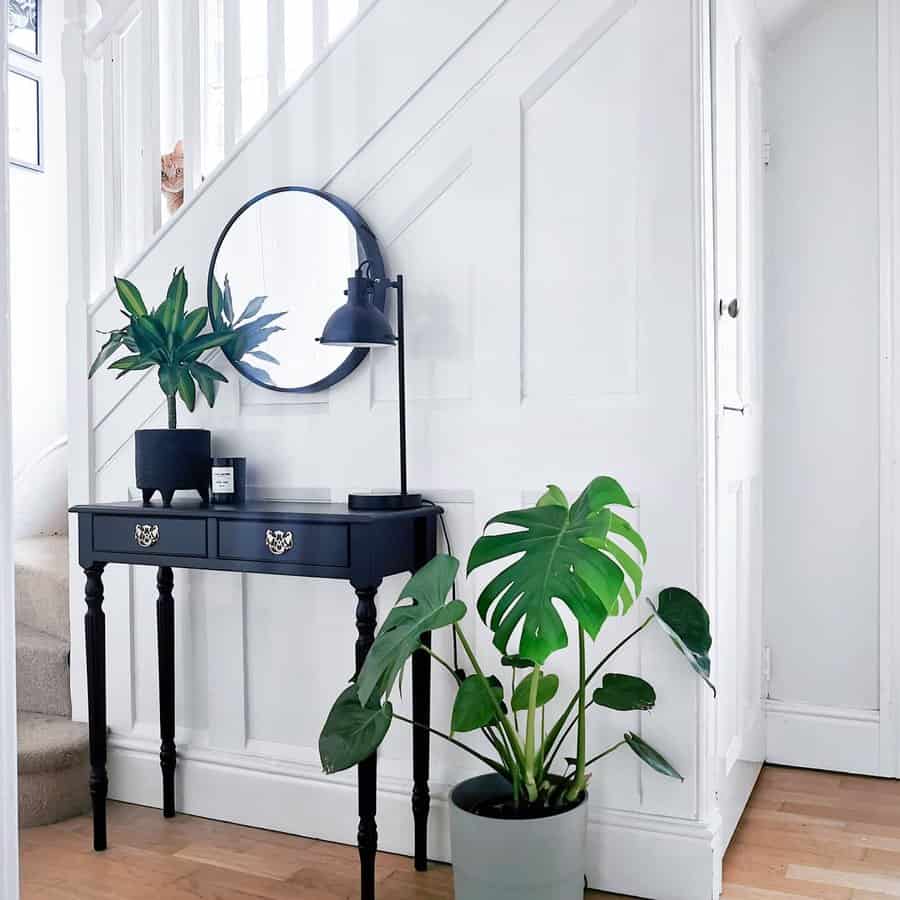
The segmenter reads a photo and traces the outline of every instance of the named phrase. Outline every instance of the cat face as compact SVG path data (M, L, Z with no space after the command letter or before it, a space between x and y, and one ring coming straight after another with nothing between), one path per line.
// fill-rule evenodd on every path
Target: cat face
M161 186L163 191L167 193L181 193L184 188L184 160L183 143L180 139L172 152L161 156Z

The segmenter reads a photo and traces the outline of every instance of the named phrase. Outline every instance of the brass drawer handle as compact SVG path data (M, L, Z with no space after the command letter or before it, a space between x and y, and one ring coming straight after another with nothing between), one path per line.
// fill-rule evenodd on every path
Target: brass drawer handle
M142 524L135 525L134 537L135 541L140 547L148 548L154 545L158 542L160 534L158 525Z
M266 534L266 545L269 551L274 555L282 555L293 548L293 535L292 531L273 530L267 529Z

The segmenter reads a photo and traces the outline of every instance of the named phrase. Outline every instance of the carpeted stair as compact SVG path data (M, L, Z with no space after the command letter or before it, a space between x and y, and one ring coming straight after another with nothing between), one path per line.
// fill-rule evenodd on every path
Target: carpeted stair
M19 541L16 545L16 645L18 725L19 820L21 827L49 824L85 812L90 806L87 786L89 766L87 725L71 721L68 594L68 539L64 537L39 537Z

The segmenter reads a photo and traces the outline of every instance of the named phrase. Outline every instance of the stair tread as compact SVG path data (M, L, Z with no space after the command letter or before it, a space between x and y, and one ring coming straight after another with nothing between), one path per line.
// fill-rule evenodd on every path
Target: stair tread
M69 642L21 622L17 622L15 627L16 631L16 646L26 646L35 650L41 650L52 653L67 654L69 649Z
M15 562L17 571L21 569L45 572L60 581L67 582L69 565L68 552L68 536L42 536L22 539L15 542Z
M87 723L74 722L67 717L47 715L20 711L17 715L18 741L18 770L20 774L51 771L83 764L89 748L89 732Z

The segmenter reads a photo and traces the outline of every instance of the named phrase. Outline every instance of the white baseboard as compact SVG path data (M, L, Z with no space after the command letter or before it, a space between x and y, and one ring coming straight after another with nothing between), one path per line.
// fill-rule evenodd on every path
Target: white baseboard
M783 765L869 775L880 775L880 719L878 710L857 710L769 700L766 704L767 728L767 762Z
M356 773L325 777L316 765L290 760L265 759L256 755L188 745L180 746L175 788L179 812L348 844L355 844L357 825ZM711 900L714 896L714 860L715 830L699 822L604 809L591 811L588 836L588 879L592 888L661 900ZM110 734L109 742L110 798L153 807L161 806L161 780L157 740L151 737ZM413 827L410 801L411 779L379 774L378 811L379 849L411 856L413 845ZM432 783L432 806L429 821L429 857L441 861L450 861L446 785ZM114 846L114 831L108 837Z

